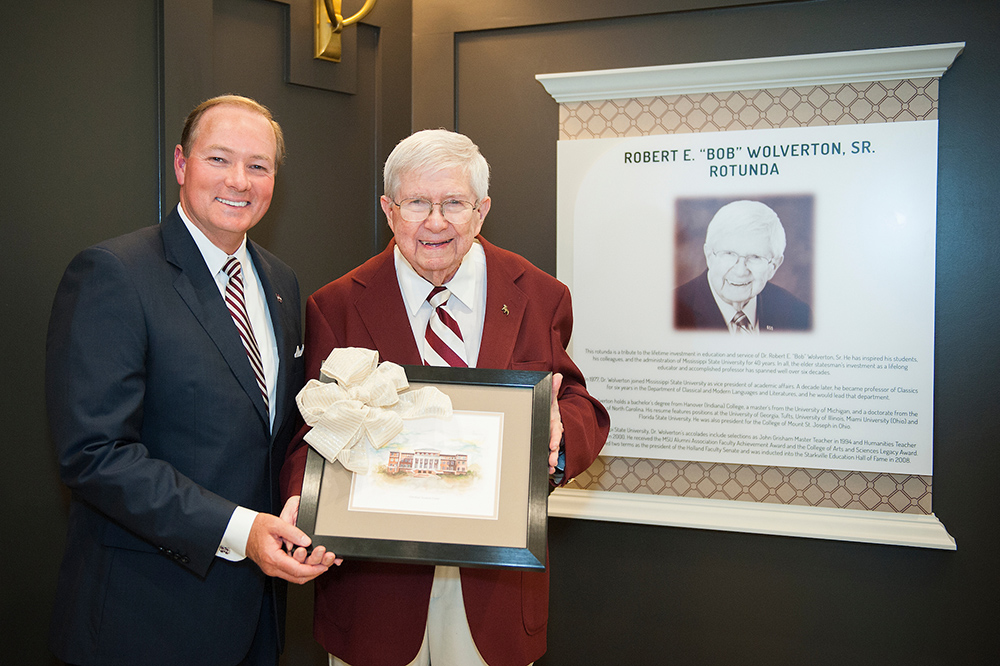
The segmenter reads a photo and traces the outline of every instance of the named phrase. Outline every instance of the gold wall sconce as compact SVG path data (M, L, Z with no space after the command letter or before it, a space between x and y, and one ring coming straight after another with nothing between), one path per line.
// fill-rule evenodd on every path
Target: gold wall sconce
M351 17L344 19L341 12L342 0L314 0L316 21L315 22L315 51L314 58L337 62L341 61L341 34L344 27L356 23L365 17L375 5L376 0L366 0L361 10Z

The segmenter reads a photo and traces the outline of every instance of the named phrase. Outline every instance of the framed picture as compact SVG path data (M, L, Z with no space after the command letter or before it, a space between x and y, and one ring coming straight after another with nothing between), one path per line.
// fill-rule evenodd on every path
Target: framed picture
M433 385L450 397L454 413L451 419L429 418L405 420L403 432L379 451L369 474L355 475L337 462L332 464L311 448L308 453L297 525L318 544L342 557L396 562L483 567L544 569L546 556L549 421L552 377L548 372L404 366L411 390Z

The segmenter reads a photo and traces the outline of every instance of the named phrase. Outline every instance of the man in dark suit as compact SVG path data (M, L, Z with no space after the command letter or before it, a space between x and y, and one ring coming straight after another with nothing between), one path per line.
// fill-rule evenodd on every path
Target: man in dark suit
M812 313L810 307L786 290L769 282L782 263L786 241L784 231L776 212L761 202L743 200L729 203L717 212L707 227L704 251L708 268L702 274L677 288L674 293L675 328L680 329L728 330L731 334L754 334L762 332L805 331L812 329Z
M307 559L303 548L289 556L287 545L308 546L309 538L287 521L296 508L293 502L278 518L277 474L295 425L293 397L302 384L300 309L297 278L289 267L245 237L268 209L283 148L282 132L266 108L247 98L227 96L206 101L190 114L173 158L181 202L161 223L94 246L72 260L57 290L48 331L46 381L48 413L62 478L72 493L66 551L59 576L51 635L53 651L73 664L213 665L276 664L283 631L284 587L271 576L302 583L327 570L335 556L318 548Z
M397 145L385 164L385 194L380 201L395 238L382 253L312 295L307 304L306 345L307 377L317 377L320 365L334 347L362 347L377 350L382 360L403 364L460 365L483 368L552 371L554 375L549 470L561 482L585 470L597 456L607 436L610 422L605 408L587 393L583 376L566 351L572 328L571 298L567 287L515 254L496 247L478 236L491 203L487 195L489 167L476 146L465 136L441 129L418 132ZM318 641L335 657L331 663L358 666L450 664L504 666L525 666L545 653L548 603L548 570L537 572L392 564L348 560L339 568L317 579L314 630ZM300 492L307 446L298 440L282 472L282 486L286 495ZM444 304L427 300L442 286L447 288ZM434 320L449 322L446 330Z

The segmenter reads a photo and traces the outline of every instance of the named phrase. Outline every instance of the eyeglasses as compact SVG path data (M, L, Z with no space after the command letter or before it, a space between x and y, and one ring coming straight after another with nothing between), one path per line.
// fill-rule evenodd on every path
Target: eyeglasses
M721 268L727 270L736 265L742 259L749 270L754 272L763 270L773 263L773 260L757 255L740 255L734 252L729 251L713 252L721 263Z
M480 204L456 199L451 199L438 203L418 198L411 198L400 202L392 201L393 205L398 206L402 218L409 222L422 222L429 217L434 207L439 206L442 217L454 224L460 224L468 221L470 211L478 210Z

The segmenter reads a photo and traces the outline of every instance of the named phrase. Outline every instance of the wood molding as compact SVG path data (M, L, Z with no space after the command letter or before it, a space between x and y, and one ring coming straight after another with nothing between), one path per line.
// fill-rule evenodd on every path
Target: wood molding
M818 507L608 492L558 488L549 497L549 517L559 517L774 535L952 550L957 550L956 542L935 515L889 513Z
M940 77L964 49L965 42L952 43L723 61L565 73L540 74L535 77L558 103L573 102L762 89L907 79Z

